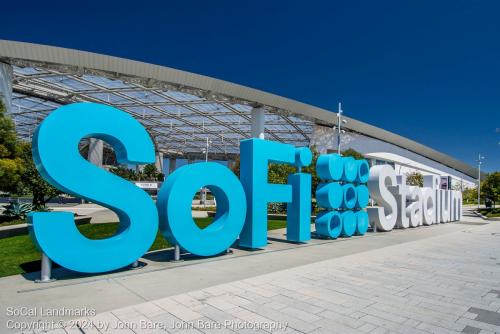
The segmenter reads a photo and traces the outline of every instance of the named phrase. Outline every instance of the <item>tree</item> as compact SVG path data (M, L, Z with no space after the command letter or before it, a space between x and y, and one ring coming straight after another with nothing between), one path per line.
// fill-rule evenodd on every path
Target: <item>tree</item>
M269 183L286 184L288 179L288 175L291 174L296 173L296 167L284 164L269 163L269 167L268 178ZM312 178L312 196L315 197L316 189L321 180L317 177L316 168L317 160L320 155L316 148L314 145L311 149L313 156L312 161L310 165L302 169L303 172L311 174ZM350 156L356 159L364 159L364 156L359 152L351 148L348 149L342 152L342 156ZM240 164L240 159L241 158L237 157L231 169L239 178Z
M230 169L231 169L239 179L240 176L240 156L238 155L235 160Z
M142 172L141 179L144 180L150 180L163 181L164 179L164 174L158 171L155 164L149 164L144 167L144 168Z
M5 114L6 110L2 102L0 100L0 157L17 157L20 151L18 145L18 141L16 135L14 121L13 123L12 119Z
M292 174L296 172L296 168L293 166L285 164L271 163L269 164L268 175L268 181L269 183L278 184L286 184L288 181L288 175Z
M5 106L0 102L0 191L11 193L18 193L21 180L21 176L24 170L23 162L20 156L21 152L18 140L16 136L15 127L12 119L5 115Z
M412 186L424 187L423 186L423 175L420 173L416 171L415 172L407 173L406 176L407 177L406 184Z
M133 181L137 181L140 179L139 178L135 170L134 170L121 166L110 167L109 171L118 176L124 179Z
M138 172L132 169L120 166L113 167L108 170L121 178L132 181L164 181L164 174L159 172L154 164L149 164L144 166L143 170Z
M494 202L494 206L496 203L500 198L500 172L493 172L495 173L490 173L486 178L481 184L481 196L485 199L489 199Z
M341 155L346 157L348 156L352 157L357 160L364 159L364 158L363 154L351 148L346 149L348 150L341 151Z
M296 167L290 165L274 163L269 163L268 181L269 183L286 184L288 179L288 175L291 174L296 173ZM316 174L316 165L317 159L319 155L315 147L310 147L313 154L312 163L307 167L305 167L301 170L305 173L310 173L312 176L312 188L314 193L318 183L319 183L319 179ZM238 156L235 160L233 166L232 164L231 170L240 178L240 157Z
M478 191L477 187L473 187L475 188L467 188L463 189L462 193L463 199L464 200L466 204L473 203L477 203L477 191Z
M5 107L0 102L0 190L19 195L24 194L30 194L34 197L32 202L35 209L40 209L45 207L46 202L61 193L55 188L42 179L38 173L33 162L31 152L31 144L19 141L16 136L15 127L13 121L5 115Z
M45 208L47 202L51 199L62 193L59 190L48 183L40 176L33 162L31 150L31 144L27 143L21 143L22 155L22 159L24 166L24 170L21 177L22 193L29 193L33 196L32 203L35 210L40 210Z

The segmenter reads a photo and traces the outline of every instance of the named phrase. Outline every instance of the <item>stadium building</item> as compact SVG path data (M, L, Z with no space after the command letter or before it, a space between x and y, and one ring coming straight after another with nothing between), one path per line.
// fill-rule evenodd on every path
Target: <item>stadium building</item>
M157 65L87 52L36 44L0 40L0 93L3 101L14 120L19 137L30 141L35 128L48 114L59 106L75 102L88 101L111 105L130 114L142 123L154 140L157 153L157 166L167 174L183 163L205 159L207 152L210 160L226 161L230 164L238 157L240 140L251 137L257 137L300 146L315 146L320 153L335 151L337 147L337 113L251 88L204 76ZM467 164L412 140L348 117L343 117L347 122L340 127L346 131L340 135L342 149L352 148L364 154L371 164L392 164L398 174L406 174L414 171L448 177L454 189L475 186L478 170ZM96 139L91 139L87 144L89 158L94 164L103 165L104 144Z

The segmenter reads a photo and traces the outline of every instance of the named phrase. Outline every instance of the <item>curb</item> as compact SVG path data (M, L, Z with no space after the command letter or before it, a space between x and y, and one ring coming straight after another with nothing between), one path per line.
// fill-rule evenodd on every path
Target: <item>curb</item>
M500 217L489 217L485 216L480 213L476 211L472 211L474 214L484 220L491 221L500 221Z

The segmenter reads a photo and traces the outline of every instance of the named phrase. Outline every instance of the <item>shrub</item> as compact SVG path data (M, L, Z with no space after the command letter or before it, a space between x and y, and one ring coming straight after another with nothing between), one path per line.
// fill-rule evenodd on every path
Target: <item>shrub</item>
M406 184L412 186L424 187L423 186L423 175L420 173L416 171L415 172L407 173L406 175L407 179Z
M268 212L272 214L285 214L287 205L286 203L273 202L268 204Z
M3 214L5 216L14 219L25 219L28 213L32 211L33 211L33 205L29 203L12 202L8 202L10 203L5 207Z

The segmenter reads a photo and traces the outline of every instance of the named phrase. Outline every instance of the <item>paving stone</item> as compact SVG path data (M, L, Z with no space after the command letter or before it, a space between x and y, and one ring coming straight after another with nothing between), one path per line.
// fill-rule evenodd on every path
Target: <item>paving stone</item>
M310 313L316 314L325 310L324 308L316 306L315 303L316 299L307 299L307 301L311 301L311 303L306 302L298 301L290 297L282 295L276 295L278 296L273 296L271 299L281 304L292 306L297 309ZM270 304L265 304L268 305Z
M365 322L370 323L378 327L381 327L387 329L393 329L398 327L398 324L383 318L379 318L375 316L369 314L365 316L360 318L360 320Z
M377 328L375 325L369 323L365 323L365 324L357 328L357 330L367 333L371 332L372 331Z
M324 312L317 314L323 318L324 318L334 322L338 324L340 324L356 329L366 324L365 322L355 318L351 318L351 317L339 314L330 311L326 311Z
M157 305L166 311L170 313L176 317L184 321L191 321L202 317L202 315L198 313L193 311L189 308L181 304L175 303L172 299L166 298L153 302Z
M390 334L391 332L391 331L385 328L381 327L378 327L376 328L369 333L372 334Z
M487 330L498 332L500 332L500 327L498 326L487 323L465 318L461 318L457 320L457 324L460 324L464 326L470 326L482 329Z
M226 298L220 297L211 297L213 298L208 298L203 302L214 307L220 310L224 311L235 308L239 306L229 302Z
M51 330L46 333L50 334L66 334L66 331L62 328L57 328L52 330Z
M476 328L471 326L466 326L462 331L463 333L470 334L478 334L482 331L481 330L480 328Z
M477 316L477 314L468 312L465 312L461 317L469 319L475 319Z
M395 313L390 313L379 310L376 306L372 306L361 309L363 312L369 315L371 315L379 318L388 320L392 322L399 323L399 324L403 323L408 319L399 315Z
M301 332L310 332L320 327L319 325L304 321L290 316L285 314L280 311L277 311L267 307L259 305L258 306L254 305L248 305L244 307L252 311L265 317L267 317L275 321L279 321L288 322L289 326Z
M481 329L480 334L498 334L498 332L495 332L487 330L482 330Z
M133 309L146 316L147 317L153 317L160 314L165 313L165 310L155 304L151 302L140 304L134 306ZM112 312L115 314L116 316L116 312Z
M271 301L271 302L265 304L266 306L276 310L279 310L284 308L288 305L280 303L275 301Z
M175 325L183 321L169 313L164 313L150 318L150 320L161 325L166 330L171 333L176 331L179 330L175 328Z
M457 331L451 330L438 326L430 324L424 323L422 323L417 326L417 329L421 329L428 332L435 334L448 334L457 333ZM466 326L461 326L464 327Z
M474 307L472 307L467 311L471 313L477 314L477 316L474 320L486 323L497 326L500 326L500 313L490 311Z
M196 312L199 313L212 320L220 323L224 323L227 320L231 320L235 318L234 314L232 313L233 311L242 310L241 308L236 309L236 308L231 310L231 312L227 311L223 311L210 305L204 305L201 307L196 309Z
M422 322L413 319L410 319L406 320L403 324L403 325L412 327L416 327Z

